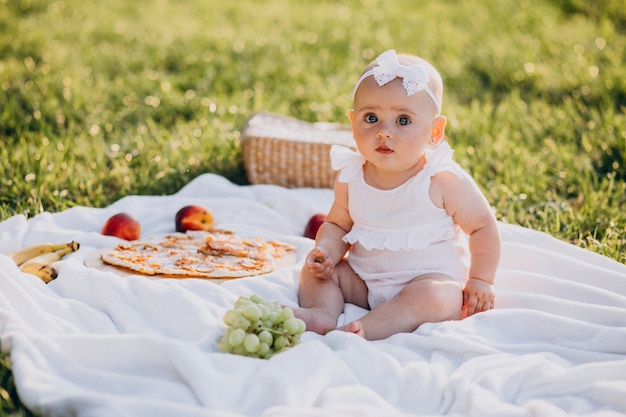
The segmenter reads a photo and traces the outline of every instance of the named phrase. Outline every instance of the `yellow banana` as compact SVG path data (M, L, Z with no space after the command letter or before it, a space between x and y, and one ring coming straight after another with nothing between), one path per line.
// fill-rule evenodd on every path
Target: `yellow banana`
M32 258L25 262L21 268L22 272L28 273L36 276L43 280L46 283L48 283L56 278L58 274L52 265L53 262L61 260L66 254L76 251L79 247L78 243L74 241L65 245L62 249L56 251L44 253Z
M47 243L41 244L37 244L23 248L7 254L7 256L11 257L18 266L22 265L26 261L40 255L53 252L68 247L76 247L73 251L78 249L76 242L73 241L68 243L55 244Z

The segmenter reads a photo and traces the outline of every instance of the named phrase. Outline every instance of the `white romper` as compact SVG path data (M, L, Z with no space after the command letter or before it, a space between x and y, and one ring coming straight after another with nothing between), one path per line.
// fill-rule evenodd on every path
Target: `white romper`
M435 272L450 276L463 286L467 278L469 263L469 254L466 236L445 209L436 207L430 199L429 190L432 176L441 171L450 171L462 178L468 175L452 158L453 150L444 141L437 147L426 151L426 163L419 173L395 189L383 190L372 187L365 182L363 172L364 159L362 155L342 146L334 145L330 151L333 170L340 170L338 181L348 183L348 207L354 224L352 228L343 238L344 242L354 245L348 256L348 262L368 287L368 300L370 308L394 298L408 282L421 275Z

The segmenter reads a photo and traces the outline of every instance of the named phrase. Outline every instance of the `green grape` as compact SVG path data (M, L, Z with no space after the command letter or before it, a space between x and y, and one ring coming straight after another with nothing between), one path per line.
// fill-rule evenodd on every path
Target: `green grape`
M256 353L258 350L260 345L260 341L258 336L253 333L251 333L246 335L244 341L243 340L243 345L246 350L251 353Z
M248 353L243 345L244 344L232 348L232 353L243 356L248 356Z
M274 339L274 347L276 351L279 351L283 349L288 346L288 341L286 337L281 335Z
M302 320L295 318L290 318L284 322L283 326L286 332L291 335L295 335L299 333L300 327L300 321Z
M306 324L303 320L299 319L298 321L299 327L297 334L299 335L305 332L306 330Z
M254 294L250 296L249 300L253 302L258 304L260 303L264 303L265 301L262 297L257 294Z
M272 309L272 308L265 304L259 304L258 306L260 309L262 313L262 317L260 317L264 320L268 320L270 316Z
M271 352L270 344L265 343L261 342L257 351L258 356L262 358L265 358L270 356Z
M225 352L229 352L232 350L232 346L230 345L226 336L225 336L221 338L218 344L220 351Z
M271 323L278 323L278 319L280 312L281 311L273 310L272 310L269 315L268 320Z
M235 301L234 306L235 309L240 309L250 301L245 298L246 297L240 297Z
M250 322L250 324L248 328L249 331L256 332L260 331L260 330L263 326L263 322L259 320L258 321Z
M240 316L238 316L231 325L236 328L240 328L241 329L246 330L251 326L251 322L246 317Z
M225 341L228 341L228 337L229 339L231 333L234 328L230 327L227 327L224 333L223 338L227 340Z
M234 321L234 312L233 310L229 310L224 314L223 318L223 322L228 326L232 325Z
M242 329L240 328L236 328L229 334L228 341L231 346L236 347L241 346L246 336L246 332Z
M268 301L268 305L271 309L276 310L280 310L282 308L277 302L273 301Z
M243 307L242 311L245 317L251 321L256 321L262 318L262 310L255 304L249 304L244 307Z
M259 334L258 336L261 343L264 343L268 345L272 345L273 341L273 337L271 333L267 330L262 330Z
M279 315L278 320L281 324L288 320L294 317L294 315L293 311L289 308L282 308Z

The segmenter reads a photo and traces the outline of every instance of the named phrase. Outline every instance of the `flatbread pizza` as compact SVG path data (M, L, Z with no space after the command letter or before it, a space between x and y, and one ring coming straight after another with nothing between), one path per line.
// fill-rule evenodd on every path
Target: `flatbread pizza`
M237 278L265 274L275 270L277 260L296 249L289 244L273 240L265 240L259 237L253 238L242 237L230 231L221 229L209 231L188 231L184 233L171 233L123 243L99 254L103 263L120 268L151 276L218 278Z

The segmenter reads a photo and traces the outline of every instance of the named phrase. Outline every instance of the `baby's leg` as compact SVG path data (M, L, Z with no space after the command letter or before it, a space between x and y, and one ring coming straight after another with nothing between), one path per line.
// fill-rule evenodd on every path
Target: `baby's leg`
M293 310L296 316L305 321L307 330L322 334L335 329L338 317L343 311L346 302L367 308L367 288L365 284L352 269L344 259L336 265L332 278L328 279L321 279L313 275L304 268L300 275L298 294L300 308Z
M377 306L356 322L349 323L339 329L359 334L369 340L383 339L397 333L414 331L422 324L428 322L436 322L460 319L462 303L462 289L459 283L450 277L439 274L429 274L419 277L407 284L395 298Z

